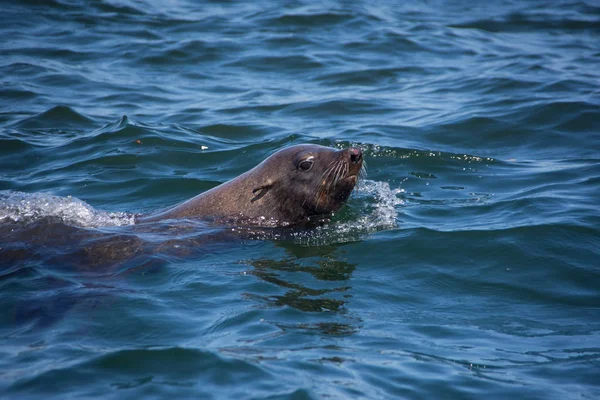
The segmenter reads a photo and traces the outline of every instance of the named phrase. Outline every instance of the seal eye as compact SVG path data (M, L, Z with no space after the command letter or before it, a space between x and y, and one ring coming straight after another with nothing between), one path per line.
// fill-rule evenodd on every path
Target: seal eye
M303 172L309 172L313 165L313 161L312 158L310 158L300 162L297 167L297 169Z

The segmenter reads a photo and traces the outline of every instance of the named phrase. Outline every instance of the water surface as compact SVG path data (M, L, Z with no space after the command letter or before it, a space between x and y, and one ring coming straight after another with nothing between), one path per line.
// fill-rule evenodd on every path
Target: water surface
M317 398L600 398L600 212L600 7L594 1L406 2L251 2L67 1L4 3L0 24L0 211L0 393L7 398ZM281 147L309 142L334 147L361 146L369 173L347 205L328 225L312 229L250 231L189 221L134 225L135 214L154 212L194 196L244 172Z

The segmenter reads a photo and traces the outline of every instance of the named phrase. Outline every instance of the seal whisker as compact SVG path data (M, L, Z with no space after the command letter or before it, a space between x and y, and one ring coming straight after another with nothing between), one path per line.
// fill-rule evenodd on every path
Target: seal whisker
M311 196L315 196L317 199L317 203L315 207L315 211L318 207L318 202L320 195L319 195L322 190L323 182L325 182L330 172L329 168L327 168L320 177L315 188L311 193L306 196L302 204L303 207Z
M334 187L338 180L340 170L342 166L340 161L338 160L336 163L336 164L333 169L333 176L328 186L328 189L330 189L333 187Z
M315 211L317 210L321 201L321 197L324 195L328 195L331 189L333 182L336 182L337 170L339 167L340 160L336 159L331 162L321 176L313 194L316 198ZM305 204L309 196L304 200L303 204Z
M139 218L137 222L146 223L167 219L194 218L227 223L240 223L263 226L284 226L311 221L313 216L320 217L329 216L343 206L357 183L357 174L363 163L361 149L353 148L341 150L308 144L289 147L278 151L249 171L201 194L161 212Z
M364 160L362 164L358 174L357 184L355 186L354 190L358 192L362 183L366 178L367 174L367 166L365 161Z
M340 177L340 180L347 176L349 172L349 166L348 162L344 161L343 166L344 166L343 171Z
M363 163L360 169L359 174L359 179L365 179L367 175L367 167L366 162L363 162Z
M340 159L336 165L333 178L329 185L328 190L334 189L338 185L337 184L341 179L344 174L344 167L345 163Z
M334 186L347 175L348 169L348 163L344 160L340 160L340 164L337 173L336 178L334 181Z
M334 187L335 187L335 185L347 176L349 171L349 166L347 161L343 160L342 163L337 179L336 179Z

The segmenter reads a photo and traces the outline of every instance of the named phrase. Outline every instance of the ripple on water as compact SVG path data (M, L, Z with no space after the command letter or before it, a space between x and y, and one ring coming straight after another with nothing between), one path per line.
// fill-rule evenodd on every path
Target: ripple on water
M4 4L0 46L0 310L0 391L10 397L125 397L438 398L598 398L599 326L599 140L598 7L589 1L483 2L234 2L22 1ZM122 210L148 211L175 204L249 170L278 148L306 142L343 148L351 145L363 148L370 174L332 221L316 229L233 231L194 220L132 225L134 216Z
M215 390L221 390L222 385L230 388L228 393L243 397L246 393L244 384L235 390L235 382L253 380L273 381L272 385L266 383L260 391L265 395L279 392L278 385L269 372L253 362L221 356L218 352L204 351L182 347L164 347L142 349L126 349L111 351L96 356L92 349L71 350L63 349L59 352L62 357L77 355L83 362L77 362L58 368L48 365L41 366L39 371L35 376L21 380L9 390L14 394L25 393L39 395L46 393L49 387L70 387L70 392L75 395L84 397L98 395L100 381L105 383L105 390L131 389L149 384L154 381L156 376L160 376L158 383L161 388L159 392L165 395L175 388L193 388L198 395L211 397ZM206 385L205 379L212 383ZM199 382L199 373L203 377Z

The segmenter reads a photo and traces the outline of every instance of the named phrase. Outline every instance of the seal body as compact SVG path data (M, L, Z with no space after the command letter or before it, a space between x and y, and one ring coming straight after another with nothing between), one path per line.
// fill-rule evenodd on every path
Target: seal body
M280 150L249 171L231 180L163 212L141 218L140 222L185 218L200 219L265 226L284 226L325 219L340 208L349 197L357 182L363 166L363 158L361 149L353 147L342 150L312 144L293 146Z

